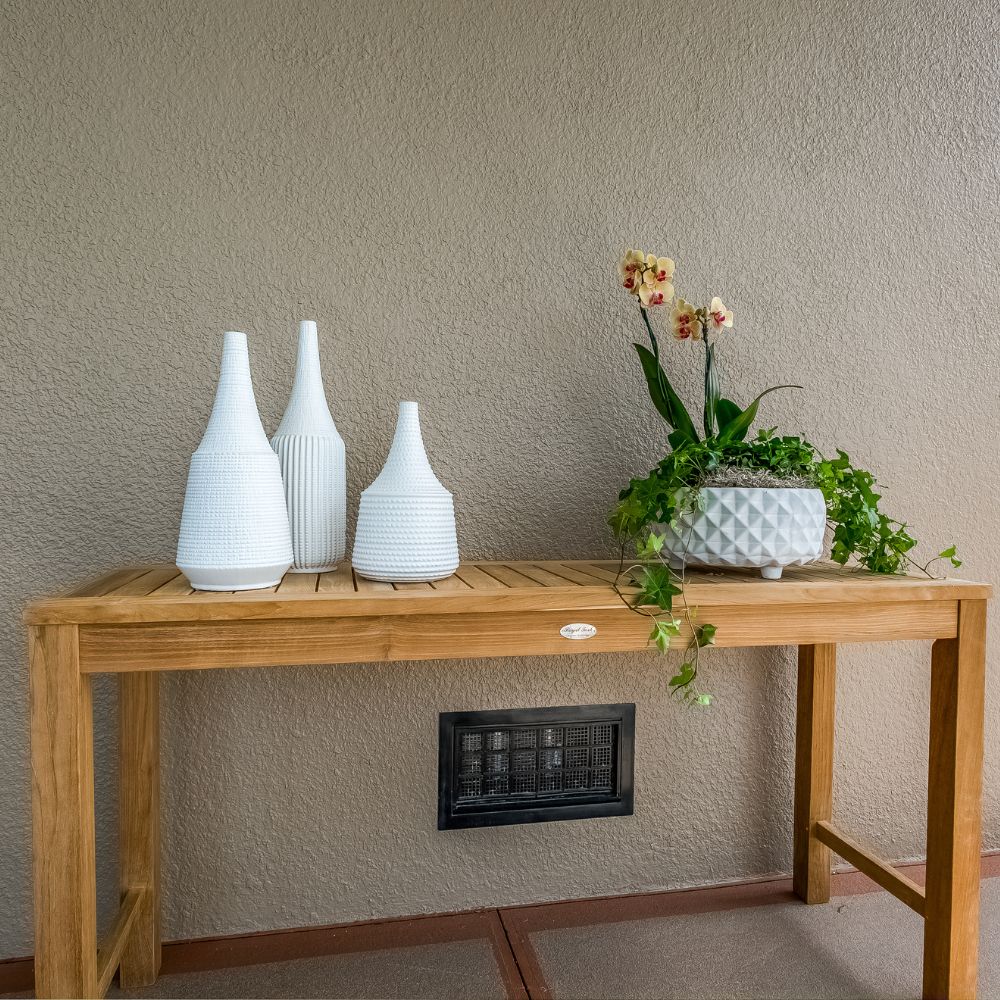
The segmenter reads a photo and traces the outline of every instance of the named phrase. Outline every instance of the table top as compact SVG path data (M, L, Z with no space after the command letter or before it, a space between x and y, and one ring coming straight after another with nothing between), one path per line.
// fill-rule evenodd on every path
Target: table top
M621 607L622 601L613 588L619 566L615 560L547 561L495 561L463 563L452 577L432 583L378 583L359 576L346 563L331 573L287 574L279 585L266 590L210 593L193 591L177 567L166 565L136 566L112 571L61 596L33 602L24 613L27 624L113 624L467 613L526 611L587 610ZM992 589L988 584L913 576L884 576L825 562L786 568L782 580L764 580L753 570L687 570L685 593L688 603L704 611L713 607L757 605L884 604L990 598Z

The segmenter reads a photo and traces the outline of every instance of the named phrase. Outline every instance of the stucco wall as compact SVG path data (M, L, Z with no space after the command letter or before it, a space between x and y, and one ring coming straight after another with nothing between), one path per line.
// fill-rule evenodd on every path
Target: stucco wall
M664 430L648 401L628 342L640 331L612 270L619 250L633 242L676 257L681 294L721 294L738 318L721 356L730 391L738 400L773 382L802 382L806 391L769 398L764 419L877 469L892 505L932 550L957 542L969 577L996 578L998 539L997 59L990 2L823 2L521 3L83 2L5 3L0 13L4 244L0 301L4 570L0 577L0 957L30 953L30 821L22 606L26 599L128 560L172 559L187 461L210 409L223 330L247 330L261 415L273 430L291 385L297 319L319 321L328 394L348 448L351 508L384 459L398 398L420 400L431 461L455 495L466 558L586 556L611 553L603 519L621 484L662 454ZM789 868L793 670L790 650L714 653L704 679L718 701L709 713L686 711L666 698L667 665L654 655L200 673L164 681L164 889L167 938L742 879ZM639 705L634 818L443 833L435 831L436 713L446 710L629 700ZM842 652L836 807L848 828L896 859L923 853L928 649L889 645ZM114 892L113 684L98 687L100 894L105 912ZM986 846L1000 847L1000 734L994 652L987 715ZM697 392L695 359L675 344L669 356L688 399Z

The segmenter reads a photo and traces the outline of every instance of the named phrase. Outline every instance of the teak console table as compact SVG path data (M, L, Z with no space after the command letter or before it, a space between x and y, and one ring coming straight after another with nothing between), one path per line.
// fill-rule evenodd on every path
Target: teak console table
M615 566L605 562L470 563L442 583L392 586L355 578L348 567L323 575L289 575L271 591L228 594L193 593L174 567L138 567L116 571L67 595L39 602L29 607L36 988L38 997L99 997L118 971L124 989L153 983L160 967L158 671L170 670L646 650L649 623L625 607L611 588ZM783 580L767 581L742 573L692 573L686 593L703 620L717 624L717 646L795 645L799 646L794 810L794 890L809 904L829 901L832 850L925 917L923 993L926 998L971 998L975 995L979 910L980 816L987 584L871 575L824 565L787 570ZM832 822L835 656L837 643L905 639L932 640L926 888L919 886L853 841ZM120 680L120 911L104 943L97 941L91 676L117 672ZM582 641L561 636L562 626L579 621L595 625L597 634Z

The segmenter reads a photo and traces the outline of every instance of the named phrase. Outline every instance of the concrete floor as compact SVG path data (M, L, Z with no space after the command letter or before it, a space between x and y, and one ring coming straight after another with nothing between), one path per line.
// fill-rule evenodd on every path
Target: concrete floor
M321 957L175 975L161 975L152 986L133 991L121 991L113 983L107 998L196 998L200 1000L227 1000L231 998L336 998L364 1000L503 1000L507 996L489 941L481 939ZM2 995L11 998L31 998L31 993Z
M535 931L529 938L554 1000L605 1000L631 998L702 1000L872 1000L921 997L922 920L885 892L836 897L830 904L812 907L782 902L734 910ZM489 942L486 938L356 953L160 977L155 986L126 993L112 987L109 998L335 998L342 1000L430 998L505 998L505 989ZM980 955L979 1000L1000 1000L1000 877L982 882L982 929Z
M369 952L355 953L188 974L161 976L152 987L126 992L111 987L108 998L194 998L198 1000L225 998L357 998L361 1000L467 1000L471 997L505 1000L506 992L488 940L472 940Z
M562 1000L595 998L682 998L688 1000L786 1000L920 998L923 920L885 892L836 898L828 905L806 907L798 903L782 903L745 909L534 932L530 938L553 996ZM982 882L982 927L980 953L979 1000L1000 999L1000 878Z

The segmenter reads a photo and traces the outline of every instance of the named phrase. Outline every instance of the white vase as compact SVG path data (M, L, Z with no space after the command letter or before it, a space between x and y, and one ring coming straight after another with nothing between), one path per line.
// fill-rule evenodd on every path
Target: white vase
M346 542L346 485L345 446L330 413L322 384L316 323L303 320L300 324L296 375L288 406L271 444L280 462L290 525L293 550L292 572L303 573L325 572L333 569L344 559Z
M437 479L428 461L421 436L417 402L400 402L395 436L385 465L377 479L362 493L353 553L353 564L356 571L368 579L390 582L427 582L448 577L458 568L459 560L452 495Z
M177 550L177 565L197 590L228 591L265 588L278 584L292 562L292 547L279 462L268 441L256 407L252 387L246 335L240 332L225 333L220 377L212 413L205 434L191 460Z
M758 568L766 579L780 579L784 567L812 562L822 556L827 506L819 489L706 487L700 490L702 509L679 518L676 531L663 525L664 549L672 565L686 564L696 566Z

